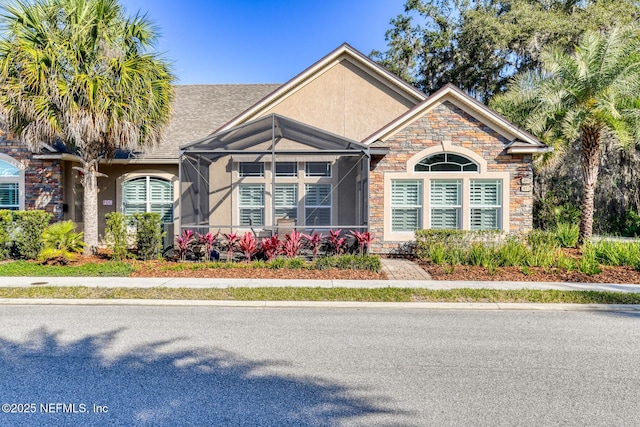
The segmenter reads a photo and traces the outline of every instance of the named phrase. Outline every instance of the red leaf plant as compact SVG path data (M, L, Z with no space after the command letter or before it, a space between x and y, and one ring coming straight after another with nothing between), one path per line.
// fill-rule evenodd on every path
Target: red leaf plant
M203 256L205 261L208 260L213 249L215 243L220 232L214 234L211 232L204 234L197 234L197 238L200 244L204 246L205 252Z
M305 239L307 239L310 248L311 248L313 256L313 260L315 261L317 257L317 254L321 244L322 240L324 237L323 235L316 232L312 233L314 235L302 234Z
M262 238L261 242L262 250L264 254L269 261L275 258L279 251L281 244L281 242L276 234L268 238Z
M184 229L181 236L176 236L175 241L181 261L186 261L186 254L189 246L192 242L194 234L193 230Z
M344 251L346 243L346 239L339 236L343 230L339 229L337 230L329 230L329 242L335 254L340 254Z
M282 244L280 252L289 258L295 258L298 254L302 247L303 240L302 239L302 233L294 230L289 234L285 234L285 240Z
M224 235L227 241L226 248L227 246L227 256L226 260L228 261L232 261L233 257L233 251L235 246L239 239L238 234L233 232L231 233L225 233Z
M367 252L370 245L374 239L368 231L362 232L363 233L356 231L352 231L351 233L357 241L359 248L361 256L366 252Z
M246 232L240 240L238 244L239 248L244 255L248 262L250 262L253 255L257 252L258 248L257 241L254 234L251 232Z

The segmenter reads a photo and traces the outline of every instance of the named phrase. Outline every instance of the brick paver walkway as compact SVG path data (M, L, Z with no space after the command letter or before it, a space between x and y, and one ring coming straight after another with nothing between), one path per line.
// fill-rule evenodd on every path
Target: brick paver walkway
M432 280L431 276L423 269L411 260L399 258L381 258L382 266L382 271L386 272L388 279L393 280Z

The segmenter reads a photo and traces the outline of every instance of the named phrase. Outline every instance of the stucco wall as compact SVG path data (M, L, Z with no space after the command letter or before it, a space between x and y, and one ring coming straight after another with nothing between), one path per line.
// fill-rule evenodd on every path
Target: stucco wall
M508 224L503 230L513 232L526 232L532 228L532 215L533 201L531 188L521 184L521 179L531 177L531 155L508 155L504 148L509 141L491 128L449 102L445 102L433 109L383 142L391 150L385 157L374 157L371 162L369 207L370 211L370 229L376 239L372 246L372 252L383 253L392 253L400 251L408 243L406 239L398 240L385 238L385 223L388 237L390 217L389 194L385 194L385 175L388 187L389 179L393 174L407 172L407 162L418 154L432 147L450 147L447 151L454 152L457 146L483 157L486 162L486 173L507 177L503 185L508 186L507 199L503 206L508 217Z
M323 74L304 84L294 92L260 114L260 116L276 113L354 140L360 141L408 110L416 104L416 100L409 100L390 89L348 61L344 59Z

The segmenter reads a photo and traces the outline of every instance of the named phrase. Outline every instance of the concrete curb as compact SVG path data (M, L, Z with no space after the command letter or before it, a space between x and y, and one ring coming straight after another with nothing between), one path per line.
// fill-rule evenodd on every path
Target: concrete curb
M41 306L50 305L81 306L183 306L206 307L273 308L307 308L368 309L416 309L439 310L504 310L517 311L595 311L618 312L640 312L640 305L614 304L586 304L538 303L464 303L400 302L354 302L332 301L246 301L224 300L196 300L122 299L38 299L6 298L0 300L0 305L11 306Z

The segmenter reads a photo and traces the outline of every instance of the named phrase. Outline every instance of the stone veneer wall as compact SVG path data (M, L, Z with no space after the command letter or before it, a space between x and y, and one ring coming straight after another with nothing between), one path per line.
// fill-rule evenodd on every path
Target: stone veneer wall
M531 168L532 158L531 154L517 155L507 154L504 148L508 141L492 129L449 102L444 102L384 142L391 149L386 156L371 158L369 204L370 218L370 229L375 240L371 248L372 253L402 253L407 246L407 242L383 241L385 208L384 203L384 174L388 172L405 172L408 160L416 154L427 148L438 145L447 140L453 146L459 146L472 150L487 159L488 172L510 172L510 232L526 232L532 229L533 195L529 184L528 191L521 191L521 178L532 178Z
M0 128L0 153L5 154L22 163L25 168L25 209L41 209L53 214L52 222L61 221L63 217L62 174L62 162L58 160L41 160L33 159L33 154L29 148L14 139L12 135L8 134L4 129Z

